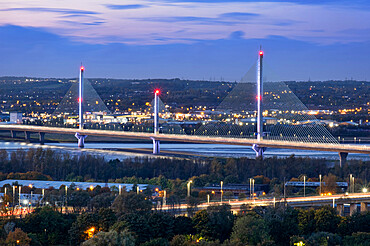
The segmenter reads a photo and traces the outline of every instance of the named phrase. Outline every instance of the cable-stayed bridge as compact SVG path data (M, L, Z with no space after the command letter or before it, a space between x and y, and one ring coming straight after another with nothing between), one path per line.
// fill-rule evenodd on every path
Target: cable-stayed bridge
M264 82L263 52L260 50L257 62L243 78L227 96L217 108L212 111L212 118L205 121L190 129L185 129L181 126L182 122L173 118L166 123L165 118L170 114L160 99L160 90L154 90L154 99L149 108L147 114L150 119L146 124L140 124L131 123L130 127L126 127L111 131L89 128L86 112L107 112L108 110L92 86L84 78L84 66L80 68L79 84L74 84L59 105L54 115L65 117L78 114L78 129L74 128L53 127L26 125L0 125L0 130L11 131L13 137L19 132L24 132L27 140L31 133L38 133L42 144L46 133L63 134L75 134L79 147L84 147L84 140L86 136L97 136L153 140L153 153L157 155L160 151L160 141L170 141L219 144L252 146L258 157L262 157L266 148L301 149L306 150L339 152L341 163L346 160L348 153L355 153L370 154L370 146L341 144L311 112L284 83Z

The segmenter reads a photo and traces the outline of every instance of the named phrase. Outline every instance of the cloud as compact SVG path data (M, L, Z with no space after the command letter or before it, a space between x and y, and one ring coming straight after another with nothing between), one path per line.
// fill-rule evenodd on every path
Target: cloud
M75 14L92 15L99 14L99 12L82 10L71 9L55 8L30 7L26 8L12 8L0 9L0 11L21 11L40 12L51 12L56 13L71 14Z
M140 18L141 21L155 22L172 23L180 22L198 24L210 25L217 24L230 25L234 25L235 23L236 22L224 20L221 18L198 17L194 16L180 16L178 17L160 17L144 18Z
M286 38L323 44L358 42L370 41L370 37L366 33L370 28L369 16L370 10L360 6L367 6L366 1L360 4L360 0L354 0L355 4L346 1L323 0L324 4L319 1L268 0L264 1L200 0L125 0L123 5L117 4L118 0L104 0L104 4L95 1L81 0L77 2L73 0L53 1L33 0L33 6L28 0L18 0L11 4L0 2L0 26L9 24L13 25L40 28L74 41L80 41L95 44L106 44L118 42L133 45L152 45L197 42L201 40L206 41L230 38L230 32L237 34L239 30L245 33L238 38L251 39L263 39L272 36L281 36ZM358 30L355 35L350 35L346 30ZM21 13L23 18L18 18Z
M105 6L110 9L115 10L123 10L138 9L147 7L147 6L140 4L121 5L110 4L106 4Z
M219 16L222 18L228 18L232 19L241 20L250 19L251 17L255 17L260 15L255 13L238 12L232 12L230 13L224 13Z

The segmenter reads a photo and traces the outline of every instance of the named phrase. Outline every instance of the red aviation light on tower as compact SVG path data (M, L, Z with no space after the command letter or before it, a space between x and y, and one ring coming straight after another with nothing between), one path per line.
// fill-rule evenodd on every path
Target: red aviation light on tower
M81 66L80 69L82 71L84 71L84 66Z
M82 98L79 97L78 100L79 103L82 102Z
M160 90L158 89L156 89L155 92L156 95L159 95L160 94Z
M260 101L261 99L261 97L260 96L256 96L257 101Z
M261 50L259 53L260 56L263 56L264 54L263 50L262 52Z

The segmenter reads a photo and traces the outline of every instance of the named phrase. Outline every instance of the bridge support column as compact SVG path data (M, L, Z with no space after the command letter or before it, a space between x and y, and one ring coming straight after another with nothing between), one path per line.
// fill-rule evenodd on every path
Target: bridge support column
M341 167L346 163L348 154L347 152L339 152L340 162L340 167Z
M87 136L88 135L81 135L81 134L77 132L75 135L75 136L78 140L78 147L80 148L84 148L84 141Z
M262 147L257 144L253 144L252 149L255 151L257 159L258 157L263 158L263 155L267 148L266 147Z
M11 134L11 138L16 138L16 131L13 131L12 129Z
M357 212L357 204L353 203L351 203L350 206L350 216Z
M337 211L340 216L343 216L344 214L344 205L342 204L337 204Z
M368 210L368 203L366 202L361 202L361 207L360 211L363 212L369 211Z
M45 139L45 133L43 132L39 132L39 140L41 145L44 145Z
M160 152L160 140L156 140L155 138L151 138L153 142L153 154L159 154Z
M29 142L30 138L31 132L26 131L24 132L25 136L25 140L28 140Z

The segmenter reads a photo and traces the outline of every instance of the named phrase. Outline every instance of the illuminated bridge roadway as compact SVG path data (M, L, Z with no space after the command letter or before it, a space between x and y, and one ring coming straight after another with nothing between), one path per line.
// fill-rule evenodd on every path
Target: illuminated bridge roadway
M342 194L335 195L329 196L316 196L304 197L286 198L286 204L291 207L304 207L331 206L335 207L340 215L344 215L344 206L349 206L349 211L351 215L357 211L357 205L360 205L360 212L369 211L370 197L370 192L366 193L354 193L346 195ZM275 206L281 203L284 203L284 199L251 199L253 200L235 201L227 201L222 204L231 204L231 209L233 212L237 212L240 210L240 206L244 204L251 207L262 206ZM172 211L176 211L176 213L187 213L187 204L182 205L173 207L170 205L163 206L162 210ZM196 210L206 209L208 206L221 204L220 202L212 202L208 203L203 203L197 206Z
M46 133L57 134L73 134L78 133L81 135L106 137L130 139L145 140L149 140L153 139L163 141L171 141L197 143L217 144L251 146L257 144L261 147L271 148L292 149L335 152L339 153L341 161L345 161L348 153L370 154L370 146L350 144L339 144L317 143L272 140L241 138L214 137L204 136L172 134L161 134L137 132L100 130L85 129L65 128L38 126L9 124L4 125L0 125L0 131L10 131L13 138L17 132L25 132L25 139L29 139L31 133L35 133L39 134L40 143L44 144L44 136Z

